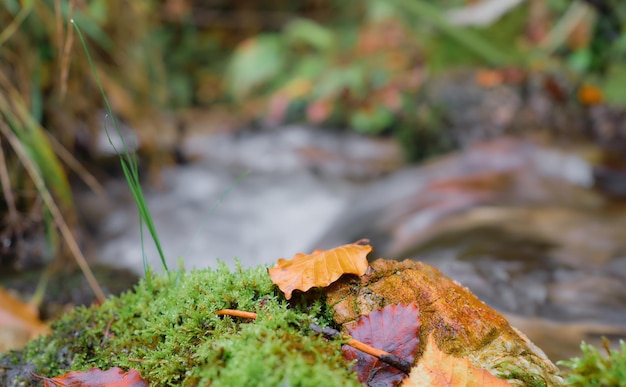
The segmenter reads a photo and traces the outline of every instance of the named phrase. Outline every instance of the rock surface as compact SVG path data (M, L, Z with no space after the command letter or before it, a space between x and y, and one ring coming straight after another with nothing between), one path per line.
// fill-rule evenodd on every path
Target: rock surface
M508 379L512 385L562 385L562 379L557 375L558 369L525 335L511 326L504 317L483 303L466 288L442 274L438 269L426 264L408 260L402 262L380 259L371 263L371 272L359 278L345 277L328 288L327 302L335 312L334 320L346 329L354 325L359 317L388 305L417 303L420 314L421 326L419 336L422 344L432 332L438 346L446 353L465 358L478 367L487 369L499 377ZM422 354L418 352L417 361Z
M391 259L413 259L433 265L468 288L491 307L516 316L516 324L555 361L580 355L580 341L600 346L604 335L616 346L625 337L626 293L623 284L626 277L626 220L624 203L607 197L594 188L592 165L573 150L564 151L530 142L503 138L475 145L459 153L436 159L422 166L401 170L363 189L355 196L323 237L309 248L327 248L367 237L379 255Z

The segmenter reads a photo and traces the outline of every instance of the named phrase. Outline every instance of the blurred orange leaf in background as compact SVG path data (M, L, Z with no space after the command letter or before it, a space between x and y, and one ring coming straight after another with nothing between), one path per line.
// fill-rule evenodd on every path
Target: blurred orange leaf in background
M297 253L291 260L279 259L275 267L268 270L271 279L285 294L286 299L290 300L293 290L306 291L313 287L326 287L338 279L344 274L354 274L360 276L364 275L368 267L367 254L373 250L371 246L363 243L368 243L368 240L361 240L352 244L348 244L328 250L316 250L310 254Z
M404 380L402 387L420 387L425 386L440 387L447 386L482 387L509 387L510 385L507 381L498 378L490 373L488 370L475 367L466 358L457 358L440 351L431 333L429 337L427 346L417 364L411 371L408 378Z
M37 306L26 304L10 294L4 289L0 288L0 352L4 352L10 349L20 349L30 340L41 334L46 334L49 330L47 325L39 320Z
M589 84L582 84L578 90L577 96L580 103L589 106L596 105L604 101L604 95L601 89L596 86Z

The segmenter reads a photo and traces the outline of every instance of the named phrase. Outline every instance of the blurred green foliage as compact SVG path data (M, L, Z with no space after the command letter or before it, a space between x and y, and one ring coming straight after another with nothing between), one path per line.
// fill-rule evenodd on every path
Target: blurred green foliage
M23 133L33 133L28 127L39 126L38 132L48 132L66 148L94 148L101 126L101 99L84 55L72 43L68 19L72 16L84 31L104 87L115 113L137 130L141 145L150 153L167 141L169 129L162 118L165 114L193 107L210 108L218 106L230 108L241 122L260 120L272 125L293 121L351 129L370 135L391 135L399 139L413 160L450 149L450 141L440 129L446 117L445 107L434 106L425 92L431 79L459 67L498 69L514 68L527 73L542 71L562 74L576 84L590 82L600 87L606 100L626 107L626 71L626 38L622 31L626 3L616 0L525 0L483 26L463 26L450 22L449 10L460 7L465 11L476 2L461 0L404 0L349 2L325 0L255 2L248 0L202 2L179 0L128 2L61 0L0 0L0 72L8 79L2 91L13 90L21 97L3 106L2 118L24 145L48 149L44 135L38 135L38 146L28 142ZM61 163L48 151L46 157L32 156L51 185L59 200L71 203L70 196L63 197L58 170L52 174L44 169ZM6 165L19 165L15 161L7 160Z
M618 17L590 7L583 2L546 1L528 1L512 8L485 26L457 26L450 22L447 12L451 7L468 6L467 2L457 1L441 2L435 5L428 1L398 0L383 2L372 0L340 9L353 16L350 24L345 23L346 15L338 12L326 20L297 19L290 21L280 31L264 32L246 40L236 48L229 63L226 89L237 102L254 106L258 115L271 125L282 122L303 121L319 125L349 128L370 135L391 134L401 141L409 158L416 160L450 149L451 144L446 135L439 130L445 117L445 108L432 106L426 95L430 79L460 67L514 69L522 74L541 72L560 74L575 85L590 82L598 85L608 101L626 106L626 95L622 92L623 60L620 56L622 35ZM611 3L609 7L618 11L626 10L624 3ZM613 26L611 31L598 27L606 24ZM576 95L570 95L570 99L576 102Z

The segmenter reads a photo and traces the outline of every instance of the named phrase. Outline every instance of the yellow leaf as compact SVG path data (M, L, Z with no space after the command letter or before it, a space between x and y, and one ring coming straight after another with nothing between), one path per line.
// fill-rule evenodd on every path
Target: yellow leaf
M507 381L498 378L485 369L481 369L474 366L466 358L456 358L445 353L438 348L431 333L428 340L427 346L417 365L411 371L408 378L403 381L402 387L503 387L511 387Z

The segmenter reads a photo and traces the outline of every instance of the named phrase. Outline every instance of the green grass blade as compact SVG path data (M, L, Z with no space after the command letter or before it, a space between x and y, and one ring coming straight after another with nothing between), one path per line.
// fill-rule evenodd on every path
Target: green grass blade
M141 187L136 156L134 152L131 153L124 138L121 133L120 129L98 75L84 38L78 25L72 19L71 22L75 29L80 40L102 97L107 111L113 124L114 128L122 143L123 152L118 151L111 139L107 126L105 124L105 132L110 143L120 159L123 172L139 211L140 219L140 228L144 222L148 229L159 254L163 269L167 272L168 268L159 238L155 226L148 208L146 200ZM143 232L141 232L142 252L145 255L143 236ZM147 271L146 262L148 261L144 259L144 270Z
M122 159L122 168L126 179L133 182L133 184L129 184L133 197L138 207L139 213L146 225L154 241L159 254L162 259L162 263L165 270L168 271L167 265L164 259L164 253L152 218L149 210L140 184L137 178L134 182L132 179L138 176L136 170L133 175L133 172L127 161ZM132 165L136 167L136 163Z

